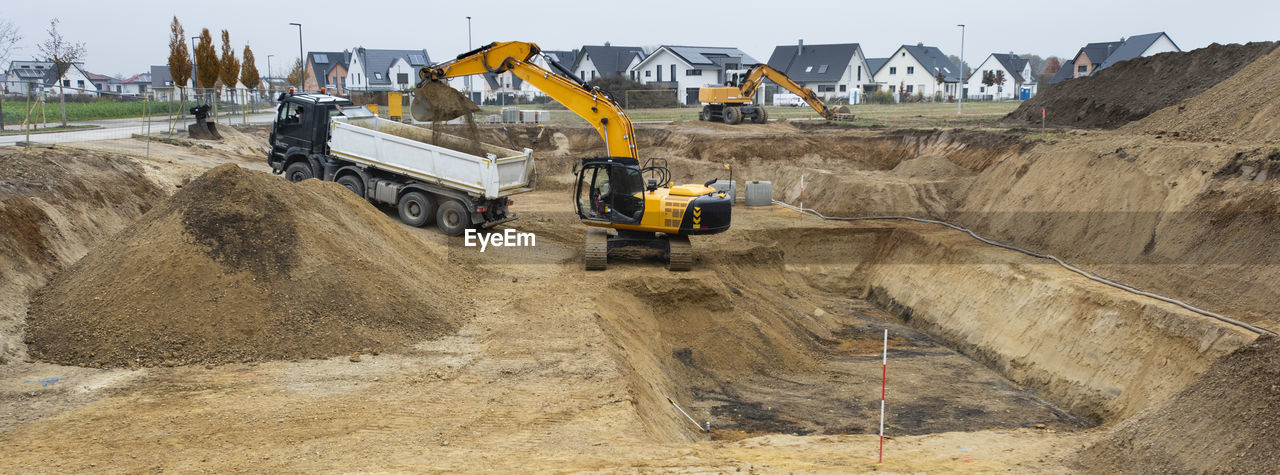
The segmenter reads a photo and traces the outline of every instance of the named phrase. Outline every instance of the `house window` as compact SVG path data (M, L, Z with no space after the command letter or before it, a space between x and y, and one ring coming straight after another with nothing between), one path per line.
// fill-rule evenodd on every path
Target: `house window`
M818 88L818 92L834 92L834 85L819 85Z
M406 84L409 82L408 79L408 74L406 73L398 73L397 76L397 83L402 84Z
M657 66L659 67L656 67L656 81L658 82L662 82L663 80L662 70L661 66Z
M824 64L820 65L818 69L818 73L821 74L826 73L828 69L828 65Z
M701 76L702 74L702 70L698 69L688 69L690 70L686 70L686 76Z
M889 86L889 91L892 92L896 92L896 86L892 85Z
M812 66L808 66L805 68L805 72L808 73L812 72L813 67Z
M597 76L597 71L593 70L592 72L591 70L591 80L595 80Z
M985 93L985 86L981 86L979 89L980 94L981 93Z
M374 77L377 79L381 80L382 78L382 73L378 72L376 72Z
M914 74L914 67L909 67L911 66L907 67L906 72L908 74Z
M1083 74L1087 73L1088 66L1086 65L1081 65L1077 67L1077 72L1081 74Z
M629 76L632 81L635 81L636 79L636 72L634 71L629 71Z
M652 71L650 70L646 70L645 73L645 77L651 77L652 75Z
M889 74L892 75L896 75L896 67L890 67L889 70Z
M913 93L914 91L914 86L912 85L907 85L906 88L906 92L909 93Z
M846 85L842 84L840 85L839 86L839 91L842 92L846 92Z
M677 75L676 66L675 64L671 64L670 66L669 64L669 69L671 81L677 81Z
M858 66L857 69L857 80L860 81L861 81L862 77L862 70L861 66Z
M586 76L586 71L581 69L578 76L581 78L585 78Z

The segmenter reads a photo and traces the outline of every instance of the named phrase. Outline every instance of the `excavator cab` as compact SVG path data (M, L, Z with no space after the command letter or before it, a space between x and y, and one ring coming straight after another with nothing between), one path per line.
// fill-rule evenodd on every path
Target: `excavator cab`
M635 159L616 157L584 160L578 173L577 196L577 209L580 219L625 224L639 224L643 217L645 206L644 194L645 184Z

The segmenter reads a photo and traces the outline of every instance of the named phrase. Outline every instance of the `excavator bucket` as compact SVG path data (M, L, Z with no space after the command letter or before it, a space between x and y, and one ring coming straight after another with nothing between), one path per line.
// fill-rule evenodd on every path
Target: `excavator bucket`
M204 105L191 108L190 111L196 119L196 123L188 126L189 137L194 139L209 140L220 140L223 138L218 131L216 124L206 120L210 110L210 105Z
M188 125L188 130L190 138L204 140L221 140L222 138L214 123L200 121L195 124Z
M427 81L414 91L414 100L411 106L411 114L415 121L422 122L447 121L481 110L477 105L462 93L442 82L434 81Z

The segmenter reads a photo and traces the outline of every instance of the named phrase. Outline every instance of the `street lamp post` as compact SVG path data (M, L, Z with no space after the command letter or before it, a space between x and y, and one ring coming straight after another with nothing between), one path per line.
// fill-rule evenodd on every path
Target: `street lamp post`
M471 16L466 16L468 32L468 47L467 51L469 52L473 50L472 45L472 39ZM471 78L469 74L465 79L468 99L474 101L472 93L471 82Z
M271 63L271 59L274 55L270 53L267 57L268 65L268 72L267 76L268 88L268 92L269 96L272 96L274 92L273 87L273 83L271 80L272 70Z
M191 37L192 43L192 78L193 90L199 88L198 77L198 64L196 60L196 41L200 38L197 36Z
M289 24L298 27L299 43L299 61L301 62L303 70L302 73L305 73L305 57L303 53L302 27L302 23L296 23L292 22ZM304 83L305 74L303 74L299 81Z
M960 78L957 94L958 98L958 105L957 116L961 115L962 111L964 94L964 89L966 81L965 74L964 49L965 24L958 24L957 26L961 27L962 33L961 56L960 54L961 64L957 66L960 70L959 74Z

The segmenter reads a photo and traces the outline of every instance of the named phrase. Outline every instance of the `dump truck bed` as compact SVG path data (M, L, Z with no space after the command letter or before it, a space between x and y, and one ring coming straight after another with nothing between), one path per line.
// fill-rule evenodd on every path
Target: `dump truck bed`
M479 151L474 142L461 137L445 134L376 117L339 117L332 118L329 145L331 154L360 164L407 176L420 181L458 190L488 199L492 199L532 191L534 186L534 160L530 149L518 151L487 144L479 144ZM482 155L465 152L459 150L471 150Z

